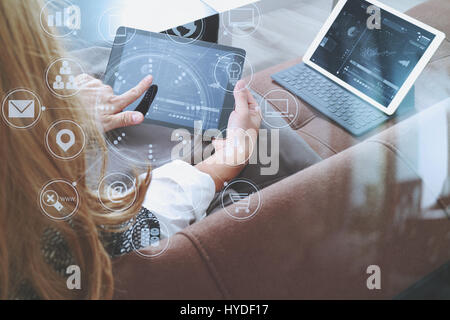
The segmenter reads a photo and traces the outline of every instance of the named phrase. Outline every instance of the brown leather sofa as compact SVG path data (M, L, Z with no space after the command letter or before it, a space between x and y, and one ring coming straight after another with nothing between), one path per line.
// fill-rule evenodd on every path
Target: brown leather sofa
M408 14L446 33L447 38L416 83L415 92L416 110L402 118L394 119L376 132L358 139L353 137L321 116L300 100L301 110L299 117L292 126L324 160L261 191L262 206L252 219L241 221L233 220L222 210L193 225L170 239L169 249L158 258L146 259L132 253L115 261L116 299L336 299L370 299L393 298L406 289L450 260L450 143L450 18L450 0L433 0L409 10ZM301 59L279 65L256 75L253 90L262 94L277 86L270 79L270 74L296 63ZM369 290L365 282L370 275L365 272L369 265L379 265L381 272L381 290Z

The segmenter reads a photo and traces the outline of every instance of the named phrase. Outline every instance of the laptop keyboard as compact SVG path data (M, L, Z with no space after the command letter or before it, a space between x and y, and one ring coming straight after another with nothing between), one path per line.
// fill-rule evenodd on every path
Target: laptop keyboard
M327 78L318 72L302 63L273 75L272 79L328 117L355 136L360 136L373 129L389 119L388 116L371 105Z

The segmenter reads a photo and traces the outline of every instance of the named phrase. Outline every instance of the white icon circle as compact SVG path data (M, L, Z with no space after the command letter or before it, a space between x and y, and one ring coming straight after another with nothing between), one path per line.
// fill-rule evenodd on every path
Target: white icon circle
M60 98L69 98L74 96L79 93L81 88L77 86L76 81L76 76L80 75L85 73L83 66L79 62L74 60L70 58L59 58L51 63L46 70L45 77L47 86L52 93L56 96ZM50 78L50 74L57 74L53 79ZM55 72L51 73L52 69L56 69L56 73ZM60 93L64 88L66 93Z
M47 131L45 140L47 148L52 155L59 159L64 160L70 160L74 159L80 155L84 149L86 144L86 136L81 126L71 120L61 120L52 124ZM50 141L50 135L53 130L57 130L56 127L62 125L60 124L65 124L67 127L71 127L72 130L65 128L57 131L55 141ZM53 142L65 153L71 152L67 155L63 155L59 150L54 150ZM72 148L77 142L78 138L81 142L76 150ZM73 130L77 129L80 134L76 136ZM70 139L66 142L62 140L67 137Z
M112 202L113 203L119 203L122 201L118 200L117 200L120 196L125 194L128 192L128 188L124 182L120 181L115 181L108 185L106 195L107 193L108 200Z
M270 91L263 96L260 104L261 116L262 119L266 125L273 129L281 129L286 128L293 124L298 118L300 108L297 100L295 96L289 92L281 89L275 89ZM270 104L275 104L282 110L278 110ZM282 119L282 122L278 121Z
M176 36L173 36L166 31L165 33L168 37L171 40L179 44L190 44L196 41L202 37L204 33L205 29L205 24L203 19L197 20L200 24L200 26L198 26L193 22L186 24L182 26L170 29ZM188 32L187 33L183 35L177 28L184 28L188 30ZM193 38L188 38L190 37L196 33L198 33L198 35ZM199 31L197 30L200 29Z
M136 33L136 29L122 29L125 30L131 30L131 33L127 33L126 31L122 33L118 32L120 26L126 26L132 24L128 22L129 17L123 14L123 8L119 7L112 7L103 12L100 17L98 21L97 30L98 33L104 41L111 45L117 46L120 45L124 45L131 41L134 37ZM115 39L120 40L114 44Z
M129 176L123 173L110 173L101 179L98 189L98 198L102 206L106 209L111 211L118 212L126 210L130 208L134 203L137 198L138 192L136 186L136 182ZM130 192L134 193L132 197L128 202L124 202L121 198ZM107 199L112 203L105 203L103 196L101 195L106 194ZM123 204L124 205L115 206L119 204Z
M255 33L259 26L261 22L261 12L257 5L253 4L248 5L250 6L238 8L223 12L221 15L221 22L226 34L238 37L247 37ZM235 31L239 30L240 32Z
M240 64L236 62L233 62L227 66L227 72L231 81L233 81L237 82L239 79L239 77L242 73L242 68Z
M227 214L232 218L236 220L246 220L254 217L259 210L261 206L262 200L260 191L258 187L252 182L248 180L244 179L239 179L233 181L225 186L221 194L221 201L222 207ZM238 184L244 184L248 188L253 190L253 192L242 192L228 191L233 189L230 187ZM233 210L227 205L225 203L227 196L231 200L231 204L235 206ZM254 204L254 199L256 199L256 205L252 205L252 201Z
M72 183L64 180L53 180L48 183L41 189L40 196L40 200L39 200L41 209L46 216L53 220L60 221L70 219L77 211L79 207L79 195L77 190ZM63 195L59 194L54 190L56 185L61 184L65 186L68 186L72 194L67 194ZM67 203L72 203L68 206ZM70 207L74 207L71 210Z
M254 70L252 65L245 56L237 53L230 53L219 57L214 68L214 79L216 83L216 86L227 92L231 93L234 91L234 87L243 74L243 64L247 65L250 71L250 74L247 81L247 87L249 87L253 80ZM242 65L236 61L236 58L240 58L241 61L243 61ZM228 85L230 83L234 86L229 90ZM227 80L226 83L222 80Z
M144 258L155 258L161 255L168 249L170 241L170 237L160 240L161 234L169 234L169 231L167 227L162 221L158 220L159 230L156 228L152 228L148 230L146 228L142 228L141 225L144 221L152 220L150 219L143 219L134 224L131 230L131 242L133 250L136 254ZM143 252L143 249L151 247L155 253L148 254ZM136 243L139 243L139 246L136 246ZM139 239L135 238L140 235ZM161 245L162 241L165 244Z
M63 38L76 33L81 26L81 12L79 7L75 5L71 2L67 0L55 0L53 1L49 1L45 4L41 10L40 15L40 25L44 32L50 36L56 38ZM49 29L53 27L60 31L63 28L69 30L60 34L56 34ZM51 6L58 7L59 10L55 12L49 10Z
M224 164L230 167L235 167L240 166L248 162L252 155L255 149L256 143L248 132L241 128L233 128L232 130L239 131L241 135L239 139L230 139L228 133L230 129L226 129L222 130L219 134L214 137L216 139L223 139L226 135L225 141L225 145L222 150L223 150L223 158L221 164ZM246 152L247 146L249 151L245 157L242 157L242 154ZM231 163L229 161L231 155L235 161ZM248 143L248 146L245 144ZM225 132L227 133L225 136Z
M49 191L45 191L43 195L44 197L44 204L48 206L55 206L59 201L59 196L56 192L52 190L47 190Z
M16 89L7 94L7 96L3 99L2 106L2 115L6 123L10 126L16 129L25 129L29 128L33 126L37 123L41 116L42 110L42 106L39 97L34 93L26 89ZM26 125L22 126L13 123L10 119L21 119L23 118L35 119L32 122ZM26 100L22 100L8 99L13 95L20 93L25 94L29 96ZM8 116L6 116L5 110L8 106Z
M56 142L61 149L65 152L67 152L75 143L75 135L72 130L67 129L63 129L58 132L56 138ZM67 143L63 142L62 138L63 136L67 136L69 137L69 141Z

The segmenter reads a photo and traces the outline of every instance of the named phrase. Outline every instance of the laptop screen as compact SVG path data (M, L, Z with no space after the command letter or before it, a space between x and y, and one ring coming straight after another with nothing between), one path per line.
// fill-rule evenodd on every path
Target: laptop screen
M384 10L380 9L380 25L369 25L367 8L373 4L363 0L349 0L345 5L311 57L311 61L378 102L387 108L391 102L434 39L435 35Z

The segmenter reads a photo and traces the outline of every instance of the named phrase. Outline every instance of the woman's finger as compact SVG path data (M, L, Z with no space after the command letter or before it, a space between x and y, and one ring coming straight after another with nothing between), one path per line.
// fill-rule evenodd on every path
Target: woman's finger
M81 74L75 77L75 84L79 87L83 86L84 85L90 81L94 79L93 77L87 74Z
M149 89L151 85L153 80L153 76L147 76L135 87L134 88L119 96L115 96L111 99L111 103L117 108L120 110L122 110L134 102L140 97Z
M245 86L245 82L241 80L236 84L234 91L235 105L235 111L244 116L248 114L249 108L248 101L248 97Z
M251 94L250 90L246 89L248 102L250 110L254 110L258 108L258 104L256 100L252 94Z
M127 111L125 112L120 113L113 115L111 115L107 117L106 121L104 121L104 128L105 132L115 129L125 127L141 124L144 120L144 117L141 112Z

